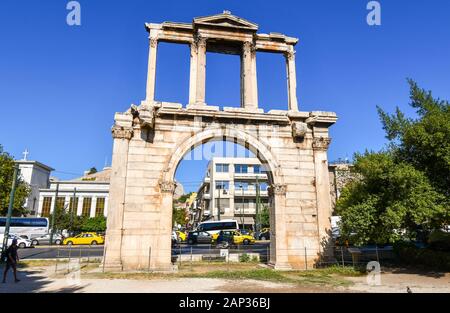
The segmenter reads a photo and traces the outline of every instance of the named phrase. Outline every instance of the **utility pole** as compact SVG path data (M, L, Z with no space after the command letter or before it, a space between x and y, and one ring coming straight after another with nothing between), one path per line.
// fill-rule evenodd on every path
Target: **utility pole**
M220 183L218 190L218 205L217 203L218 211L218 221L222 220L221 219L220 201L221 197L220 199L221 193L221 187L222 187Z
M241 183L240 186L242 197L241 215L241 221L242 227L244 230L244 193L243 186Z
M19 164L15 164L14 169L13 177L12 186L10 194L10 198L7 215L5 227L3 242L2 251L3 252L7 249L7 245L8 241L10 226L14 203L15 192L17 185L17 179L19 170L18 165Z
M259 216L260 198L260 189L258 177L258 173L256 176L256 203L255 228L256 238L259 238Z
M50 241L50 245L53 245L54 227L55 225L55 217L57 209L58 201L59 186L59 182L57 182L56 185L56 189L54 207L51 222L51 226Z

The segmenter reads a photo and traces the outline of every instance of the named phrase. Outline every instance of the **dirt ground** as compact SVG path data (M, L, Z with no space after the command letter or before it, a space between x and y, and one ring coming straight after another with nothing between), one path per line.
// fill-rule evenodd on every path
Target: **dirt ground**
M136 278L132 279L120 278L97 278L93 276L79 276L75 273L60 273L55 276L55 268L51 266L35 266L19 270L21 282L13 283L12 273L10 273L6 284L0 284L0 293L12 292L17 293L55 292L108 293L232 293L248 292L267 293L296 293L321 292L325 293L334 292L364 292L375 293L379 292L398 293L406 293L408 286L413 293L450 293L450 273L438 273L416 272L405 270L391 270L381 273L381 286L372 286L368 285L366 276L344 278L352 283L345 286L332 286L278 282L249 279L238 280L217 278L209 278L169 277L159 276L149 279ZM99 271L94 268L94 273Z

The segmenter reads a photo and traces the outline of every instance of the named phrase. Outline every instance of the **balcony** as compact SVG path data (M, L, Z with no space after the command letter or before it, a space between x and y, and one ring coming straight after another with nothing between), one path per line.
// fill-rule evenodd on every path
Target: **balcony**
M265 173L234 173L234 176L235 180L237 179L256 180L256 178L263 181L267 180L267 174Z
M234 196L238 198L240 197L238 196L249 196L256 197L256 190L243 190L243 191L238 188L235 188L234 192ZM259 194L260 194L261 197L268 197L268 192L266 189L265 191L261 190Z

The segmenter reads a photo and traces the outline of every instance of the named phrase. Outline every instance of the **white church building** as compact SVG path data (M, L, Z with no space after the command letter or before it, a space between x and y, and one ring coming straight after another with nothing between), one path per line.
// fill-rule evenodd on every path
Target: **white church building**
M82 216L94 217L99 216L107 216L109 191L109 181L111 169L106 167L102 171L91 174L85 173L82 177L71 180L61 180L51 177L51 173L54 169L40 162L27 160L28 151L24 151L24 159L15 161L19 168L21 177L30 187L31 191L29 197L26 199L25 206L29 213L28 216L35 217L48 217L53 212L56 203L61 208L65 208L68 212L75 210L77 215Z

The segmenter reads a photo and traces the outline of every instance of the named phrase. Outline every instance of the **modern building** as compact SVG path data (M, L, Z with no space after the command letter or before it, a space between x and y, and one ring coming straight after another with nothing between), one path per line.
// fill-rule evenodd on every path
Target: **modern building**
M59 208L64 208L69 212L76 212L76 215L81 216L93 217L102 216L107 216L109 192L109 184L111 169L106 167L104 170L93 174L85 174L84 176L73 180L62 180L52 179L49 187L40 189L39 194L39 208L37 214L38 216L47 217L52 213L56 203Z
M194 206L195 210L193 214L197 223L203 220L236 219L239 223L241 228L254 228L257 211L257 195L259 198L259 209L262 210L264 206L268 206L268 177L261 162L256 158L223 158L215 157L209 162L204 180L197 193L197 198Z

